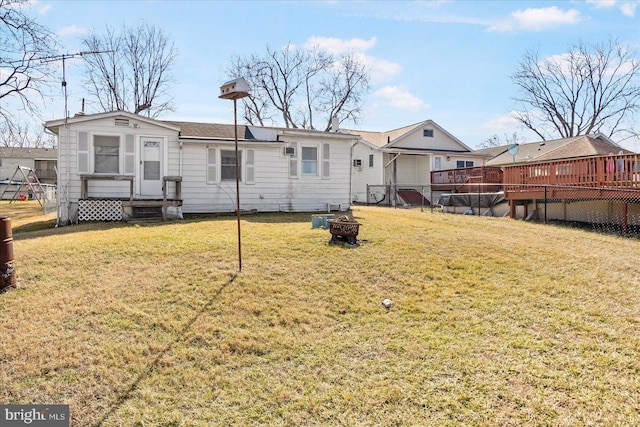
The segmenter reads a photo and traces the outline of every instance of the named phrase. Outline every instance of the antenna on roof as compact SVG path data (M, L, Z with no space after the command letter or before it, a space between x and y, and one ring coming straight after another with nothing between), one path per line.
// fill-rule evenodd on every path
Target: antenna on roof
M68 98L67 93L66 70L65 63L66 59L70 59L79 56L91 55L104 53L108 53L115 52L112 50L106 50L102 51L85 51L74 53L70 53L59 55L40 58L41 63L46 63L58 61L62 61L63 76L62 83L65 105L65 126L67 125L68 113ZM84 105L83 108L84 111Z

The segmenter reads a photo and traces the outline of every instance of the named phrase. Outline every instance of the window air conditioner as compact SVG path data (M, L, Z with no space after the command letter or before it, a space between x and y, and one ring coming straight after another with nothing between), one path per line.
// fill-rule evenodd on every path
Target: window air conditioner
M291 146L293 147L285 147L284 150L284 154L290 156L295 156L295 147Z

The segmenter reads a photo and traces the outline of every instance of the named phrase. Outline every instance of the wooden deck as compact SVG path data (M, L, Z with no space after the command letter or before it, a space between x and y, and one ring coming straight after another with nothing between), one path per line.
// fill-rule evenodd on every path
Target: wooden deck
M499 191L502 187L503 177L501 168L497 167L483 167L476 167L453 169L431 172L431 183L434 191L442 191L458 193L495 192Z
M606 199L610 198L629 199L637 199L640 195L640 154L621 155L603 156L507 166L503 168L505 200L568 199Z
M134 196L134 176L122 175L80 175L81 185L81 200L90 200L88 182L93 180L112 181L126 181L129 183L128 188L128 198L120 198L123 202L122 206L135 209L146 209L160 208L161 210L163 219L167 220L167 211L168 207L178 207L182 206L182 194L181 189L182 185L182 177L178 176L164 176L162 179L162 199L136 199ZM174 191L173 195L169 195L169 183L173 182Z

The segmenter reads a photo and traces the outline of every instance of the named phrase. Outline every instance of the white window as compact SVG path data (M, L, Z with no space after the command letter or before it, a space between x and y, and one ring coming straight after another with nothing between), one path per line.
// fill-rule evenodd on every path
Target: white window
M362 159L354 159L353 162L353 167L362 167Z
M456 163L456 168L474 167L474 162L472 161L468 161L458 160Z
M423 136L426 137L432 137L434 136L434 132L433 129L423 129Z
M221 150L220 152L221 162L220 160L221 172L221 181L236 180L236 154L235 150ZM238 165L240 166L242 163L242 152L238 150ZM238 174L238 180L242 181L241 167L239 167Z
M94 135L93 139L94 157L94 173L118 174L120 170L120 137L118 136Z
M305 147L303 146L301 150L301 163L302 169L301 171L302 175L318 175L318 151L317 147Z

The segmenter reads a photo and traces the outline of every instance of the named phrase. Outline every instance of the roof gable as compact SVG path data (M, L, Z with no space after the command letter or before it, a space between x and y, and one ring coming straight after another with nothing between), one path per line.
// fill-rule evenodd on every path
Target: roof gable
M65 125L65 123L70 124L86 123L92 121L113 118L121 118L149 124L166 128L175 131L179 131L180 129L173 126L168 122L164 122L159 120L123 111L113 111L94 114L85 114L81 113L69 118L49 121L45 122L45 127L55 133L57 133L59 127Z
M387 150L400 149L406 149L420 151L439 151L472 152L472 150L458 139L432 120L427 120L393 130L381 132L373 132L341 129L341 131L362 136L362 140L373 146ZM433 130L434 138L427 138L423 136L424 129Z

